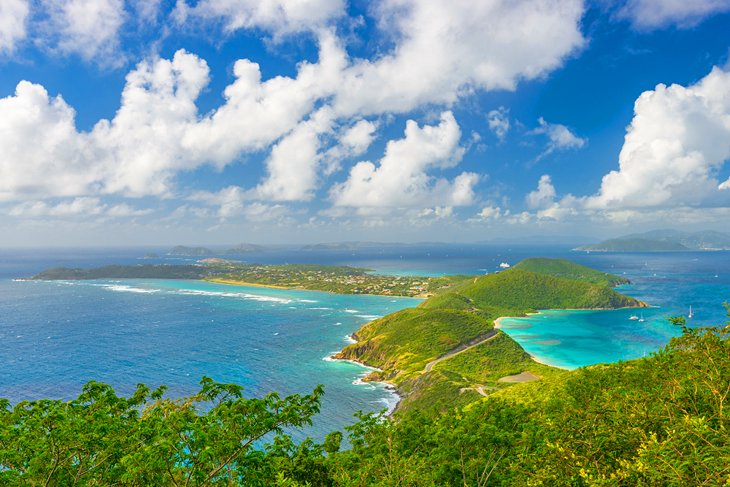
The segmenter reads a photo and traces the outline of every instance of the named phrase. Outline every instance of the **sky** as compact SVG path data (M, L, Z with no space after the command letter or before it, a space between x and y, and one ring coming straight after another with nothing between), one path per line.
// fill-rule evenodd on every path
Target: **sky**
M472 242L543 236L552 239L598 239L658 228L730 230L730 0L0 0L0 246L134 245L327 242L331 241Z

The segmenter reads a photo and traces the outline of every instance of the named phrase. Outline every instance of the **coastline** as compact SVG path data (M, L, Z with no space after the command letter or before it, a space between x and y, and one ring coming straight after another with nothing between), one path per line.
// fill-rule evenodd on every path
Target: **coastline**
M270 284L262 284L228 279L218 278L205 278L201 281L211 282L219 284L239 286L252 287L256 287L273 289L288 290L307 290L309 289L301 288L289 287L281 286Z
M332 291L323 290L303 287L293 287L268 284L254 283L243 281L219 278L202 278L201 281L233 286L254 287L283 290L302 291L310 291L341 295L366 296L373 296L397 298L418 299L426 299L430 297L425 294L421 294L412 296L408 296L391 294L353 293L340 293Z
M323 360L333 362L344 362L353 364L367 369L371 373L366 373L352 383L356 385L368 383L381 384L384 388L394 399L394 401L387 401L388 409L385 416L390 416L395 412L403 397L396 385L387 381L378 381L366 380L368 375L373 372L381 372L383 370L354 359L349 359L337 358L336 355L330 355L323 358Z

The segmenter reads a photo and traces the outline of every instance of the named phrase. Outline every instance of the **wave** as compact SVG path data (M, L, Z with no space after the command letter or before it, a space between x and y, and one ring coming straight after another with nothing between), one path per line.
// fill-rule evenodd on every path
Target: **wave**
M132 286L126 285L114 284L112 285L108 284L104 284L99 286L112 291L119 292L125 292L147 294L158 293L161 289L156 289L140 288Z
M369 320L373 320L375 319L382 318L382 315L374 315L362 314L358 314L354 316Z
M245 293L222 292L216 291L195 290L189 289L181 289L175 293L177 294L190 295L198 295L220 297L229 297L250 300L264 302L275 302L283 304L288 304L293 301L289 299Z
M345 339L348 343L352 344L357 343L357 339L356 341L351 335L345 335Z
M350 309L345 309L344 312L349 313L353 313L351 314L358 313L360 312L358 310Z

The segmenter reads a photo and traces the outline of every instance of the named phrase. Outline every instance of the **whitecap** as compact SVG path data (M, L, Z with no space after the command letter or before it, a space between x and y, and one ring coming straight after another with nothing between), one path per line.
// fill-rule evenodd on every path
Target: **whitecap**
M359 313L359 311L357 310L349 309L345 309L344 312L351 313Z
M156 293L161 291L158 289L151 289L139 288L127 285L121 285L117 284L111 285L105 284L107 285L100 285L106 289L117 292L126 292L147 294Z
M358 314L354 316L368 320L372 320L377 319L382 317L382 315L372 315L362 314Z
M345 335L345 339L347 342L352 344L357 343L357 339L356 341L351 335Z

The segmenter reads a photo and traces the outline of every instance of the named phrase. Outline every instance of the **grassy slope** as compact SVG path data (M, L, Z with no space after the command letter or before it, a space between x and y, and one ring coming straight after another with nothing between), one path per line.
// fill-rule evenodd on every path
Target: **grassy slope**
M628 284L629 280L623 277L601 272L585 266L580 265L564 259L532 258L523 261L519 263L514 267L522 270L571 279L602 285L614 286L622 284Z
M438 363L430 372L423 372L427 363L468 342L473 342L493 330L493 321L500 316L518 316L537 309L577 308L612 308L641 305L634 299L620 294L609 288L607 283L621 281L619 277L609 275L564 261L552 262L545 258L499 273L456 281L445 291L424 301L418 308L403 310L367 324L356 333L358 343L348 346L339 354L340 358L356 359L383 370L369 377L376 380L389 380L398 386L404 397L398 409L440 410L469 403L481 398L477 388L486 393L510 386L497 381L502 377L528 371L541 378L561 375L562 371L536 363L516 342L500 331L495 338ZM581 277L583 281L528 271L524 267L544 269L548 272Z

